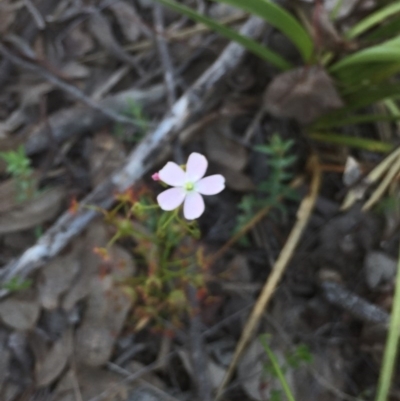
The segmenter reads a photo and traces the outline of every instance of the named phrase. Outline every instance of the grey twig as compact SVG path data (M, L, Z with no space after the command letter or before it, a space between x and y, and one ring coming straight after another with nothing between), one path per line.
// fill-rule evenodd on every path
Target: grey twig
M157 32L156 39L158 50L160 56L164 71L164 79L167 89L169 106L171 107L176 101L176 86L174 80L174 70L172 62L169 53L167 44L163 34L164 32L163 9L160 4L156 3L154 6L153 11L155 26Z
M135 124L135 121L114 112L104 107L100 104L92 100L81 91L73 85L68 83L47 69L38 64L33 61L24 58L14 54L5 46L0 41L0 52L2 55L13 63L21 67L36 73L66 92L76 99L82 101L83 103L100 112L112 120L122 123Z
M90 131L97 131L110 122L110 118L94 109L87 107L76 106L61 110L49 116L48 123L52 129L54 141L58 144L61 143L69 138L78 136ZM123 113L126 109L128 102L133 101L145 107L149 105L161 101L165 96L165 87L162 83L142 90L136 89L129 89L106 97L99 102L100 106L116 113ZM31 155L43 151L49 147L48 125L44 123L39 123L30 134L25 146L26 154Z
M184 127L198 117L207 105L207 101L219 82L241 62L245 54L243 47L235 43L230 43L218 58L174 105L171 110L162 120L155 130L148 133L141 143L132 151L122 169L95 189L81 204L86 205L95 205L107 208L113 204L114 198L113 194L118 191L123 191L135 184L158 162L157 158L162 150L165 150L165 145L175 138ZM18 258L2 268L2 283L6 282L17 276L25 277L42 266L51 258L55 256L77 235L82 232L98 214L92 209L81 207L76 214L65 212L43 236L38 240L36 244L29 248ZM253 37L258 37L264 26L264 22L260 18L252 17L243 26L240 33ZM0 297L9 294L4 288L0 293Z
M336 282L328 281L324 281L320 284L324 296L328 302L345 310L355 317L363 321L373 323L387 324L389 321L389 314L385 311L375 305L370 303L356 294L348 290Z
M211 401L212 397L212 392L211 385L207 363L207 356L204 345L204 339L202 335L202 326L201 319L198 312L196 312L191 318L190 325L190 339L191 363L193 371L193 378L197 387L197 399L204 401ZM195 312L199 310L199 306L196 294L196 290L193 286L189 285L188 290L188 296L191 307Z
M41 14L34 4L33 4L31 0L24 0L26 8L29 11L33 18L37 26L40 30L43 30L44 29L46 25L44 20Z

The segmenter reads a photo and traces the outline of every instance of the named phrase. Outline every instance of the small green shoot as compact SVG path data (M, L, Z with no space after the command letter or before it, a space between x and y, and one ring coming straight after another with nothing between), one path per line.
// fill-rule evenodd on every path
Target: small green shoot
M114 132L116 136L122 140L129 142L135 143L140 141L143 137L147 131L149 127L149 122L147 118L143 112L143 108L141 104L132 99L127 99L128 106L124 113L127 116L134 119L137 130L134 136L127 138L124 132L124 127L121 123L116 124Z
M395 291L391 316L390 325L384 352L383 359L376 396L375 401L387 401L389 398L389 393L392 381L398 351L400 327L400 256L399 256L395 287Z
M266 334L262 334L259 338L262 345L268 357L269 361L264 366L264 371L268 374L279 379L282 389L288 401L295 401L293 394L287 381L285 375L288 371L298 369L303 365L312 363L312 355L307 345L303 344L298 345L293 352L287 353L285 356L285 361L284 365L280 365L278 359L269 346L270 335ZM279 390L273 390L271 393L271 399L282 400L282 392Z
M196 221L187 222L179 217L179 209L168 212L161 210L146 190L135 192L129 190L123 194L117 196L117 205L110 211L102 210L105 217L105 221L113 227L115 233L109 242L106 248L96 248L95 252L104 260L108 259L110 247L119 240L130 240L134 244L133 251L140 266L140 274L125 280L120 284L135 303L135 314L132 321L135 330L139 330L151 323L156 328L163 329L163 321L170 321L174 327L180 327L182 320L182 315L189 312L190 305L186 298L186 286L190 285L206 294L204 286L204 273L202 269L205 265L201 249L196 248L194 240L199 238L200 233Z
M15 292L27 289L31 287L33 283L31 279L28 279L22 280L16 276L9 281L3 284L2 288L7 290L11 292Z
M239 206L241 213L238 218L237 231L244 225L260 210L268 205L279 210L283 216L287 213L281 199L293 199L297 200L297 196L294 190L288 186L288 182L292 179L292 175L289 170L293 165L296 160L296 156L288 154L295 143L291 140L284 140L277 134L273 135L269 144L255 147L255 150L265 154L268 158L267 160L270 170L268 178L264 181L260 183L255 194L244 196Z
M6 172L10 174L14 178L16 186L16 197L18 202L22 202L32 198L36 193L36 180L33 176L33 170L31 167L31 163L25 152L24 146L21 146L15 151L0 152L0 158L4 160L6 164Z

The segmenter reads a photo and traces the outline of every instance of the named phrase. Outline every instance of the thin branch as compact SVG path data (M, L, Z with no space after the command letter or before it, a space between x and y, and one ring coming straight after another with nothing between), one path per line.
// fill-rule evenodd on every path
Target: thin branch
M157 32L156 39L158 50L163 67L164 71L164 79L167 89L169 106L171 107L176 101L176 85L174 79L174 71L172 62L169 53L166 41L164 35L163 9L160 4L156 3L153 9L153 14L155 23L155 27Z
M122 123L135 124L135 121L114 112L102 106L88 97L81 91L73 85L68 83L47 69L31 60L19 56L11 52L4 44L0 42L0 53L7 59L13 63L21 67L34 72L53 84L71 95L71 96L103 114L113 120Z

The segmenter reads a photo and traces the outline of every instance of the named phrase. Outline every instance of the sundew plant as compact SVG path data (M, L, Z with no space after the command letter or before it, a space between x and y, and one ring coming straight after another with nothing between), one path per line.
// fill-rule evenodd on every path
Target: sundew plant
M204 177L208 164L207 159L199 153L191 153L185 166L180 166L173 162L169 162L158 172L153 174L152 179L165 187L172 186L158 194L156 203L148 191L129 191L117 196L117 205L110 211L103 211L106 222L113 226L115 233L106 248L96 249L97 253L105 259L108 258L110 246L118 240L127 240L133 243L133 251L141 265L141 273L121 283L135 304L134 328L139 330L152 323L154 327L163 328L163 323L166 319L178 328L181 324L183 315L190 312L190 304L186 298L187 286L194 287L201 298L206 296L205 283L205 276L207 265L202 249L196 241L200 235L196 220L203 214L205 207L203 196L217 195L225 188L225 178L220 174Z

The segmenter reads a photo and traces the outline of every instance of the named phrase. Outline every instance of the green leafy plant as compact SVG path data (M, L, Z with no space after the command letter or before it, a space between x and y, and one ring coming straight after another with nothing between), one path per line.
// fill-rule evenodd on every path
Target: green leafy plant
M312 363L312 355L308 347L304 344L299 345L291 352L287 352L285 356L285 362L282 366L269 345L270 337L268 334L262 334L259 338L264 350L268 357L268 362L265 363L264 368L264 372L268 375L278 378L284 393L288 401L296 401L285 376L288 371L298 369L307 364ZM271 395L271 399L281 400L282 398L280 390L274 390Z
M18 277L15 277L10 280L2 285L2 288L7 290L11 292L15 292L27 289L31 287L33 283L31 279L28 279L22 280Z
M293 177L289 170L296 160L296 156L289 154L294 144L294 140L284 140L277 134L272 136L269 144L257 146L253 149L266 155L269 168L269 174L267 179L259 184L254 194L244 196L239 206L241 212L238 218L238 222L236 230L238 230L245 224L260 210L266 206L270 206L280 211L282 215L285 215L286 209L283 203L283 199L292 199L297 200L297 193L288 185L288 181Z
M132 318L135 330L139 330L151 323L155 327L162 328L163 320L167 320L177 327L181 325L183 315L191 310L186 297L186 292L188 284L199 290L204 288L204 274L196 268L204 265L201 249L197 249L194 240L200 236L196 221L188 222L179 217L178 209L168 212L161 211L148 191L128 192L117 196L117 205L110 211L102 210L106 222L114 228L114 235L105 248L97 248L96 252L107 260L109 249L116 241L123 240L133 241L133 251L140 264L141 273L120 283L135 302L135 312Z
M0 158L4 160L6 164L6 172L10 174L14 179L16 187L16 197L18 202L22 202L31 198L36 195L37 188L36 190L37 181L34 177L33 171L30 160L26 155L24 147L21 145L16 151L0 152Z
M120 123L116 124L114 131L115 135L122 140L129 142L138 142L142 139L149 127L149 122L145 114L144 114L142 105L138 102L130 98L127 103L128 104L124 114L128 117L132 118L135 122L136 127L137 131L134 136L126 137L124 132L125 132L124 126Z

